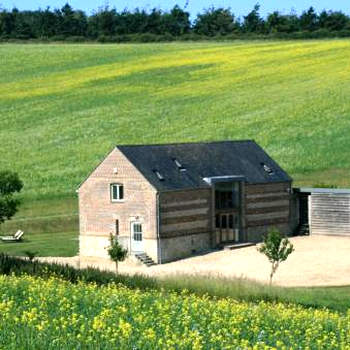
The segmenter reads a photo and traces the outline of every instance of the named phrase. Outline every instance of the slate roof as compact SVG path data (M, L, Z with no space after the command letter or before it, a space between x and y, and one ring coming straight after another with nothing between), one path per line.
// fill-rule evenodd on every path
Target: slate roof
M267 154L258 144L251 140L245 141L229 141L201 143L187 143L152 145L119 145L117 147L134 165L157 190L161 191L208 187L210 185L203 178L209 177L235 175L239 176L243 175L248 183L256 183L258 184L290 181L292 180L284 170L272 159ZM186 171L181 171L174 161L176 159ZM156 170L165 179L163 180L159 179ZM270 168L272 173L267 172Z

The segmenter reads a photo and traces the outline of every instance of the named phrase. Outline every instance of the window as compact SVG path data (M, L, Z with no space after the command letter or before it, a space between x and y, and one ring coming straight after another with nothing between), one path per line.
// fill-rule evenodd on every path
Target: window
M142 224L138 223L133 223L133 240L136 241L142 241Z
M220 228L221 227L220 222L220 215L217 214L215 220L215 224L216 228Z
M229 225L228 225L230 229L233 229L234 228L234 224L233 215L229 215Z
M216 209L234 209L238 208L239 204L239 184L237 183L218 183L216 184L215 185L215 205Z
M111 200L112 202L121 201L124 199L124 190L123 185L119 184L111 184L110 191L111 189Z
M227 226L227 217L226 215L222 215L221 220L222 218L221 224L221 228L225 228L226 230Z

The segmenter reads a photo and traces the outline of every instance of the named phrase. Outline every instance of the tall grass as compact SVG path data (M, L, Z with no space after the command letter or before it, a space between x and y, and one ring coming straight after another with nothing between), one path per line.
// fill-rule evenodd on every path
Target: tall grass
M99 285L106 285L110 283L120 283L132 289L149 290L162 290L181 294L185 290L199 296L207 296L211 298L231 298L240 301L257 303L262 301L267 302L279 302L299 304L306 307L321 308L327 308L345 313L350 307L350 300L348 296L350 292L350 287L287 288L267 285L245 279L229 278L215 276L204 276L172 275L160 278L155 278L138 275L131 276L124 274L117 274L92 268L78 270L70 266L51 263L31 262L25 259L11 257L0 253L0 274L20 276L24 274L45 278L58 277L73 283L77 283L81 281L95 283Z
M93 268L80 269L76 269L68 265L64 265L55 263L46 263L35 261L32 262L26 259L11 257L5 254L0 253L0 274L11 275L15 275L19 276L24 274L46 278L52 277L52 276L61 278L73 283L77 283L81 281L95 283L99 285L105 285L111 283L121 283L130 288L149 289L157 287L154 279L140 275L135 275L133 276L118 274Z
M292 303L314 308L326 308L342 312L346 312L350 307L350 286L338 287L289 287L271 286L247 279L239 278L230 278L214 276L191 276L179 274L177 275L172 275L161 278L158 282L161 287L170 290L180 292L184 289L197 295L208 295L221 298L229 297L239 301L256 302L262 301Z

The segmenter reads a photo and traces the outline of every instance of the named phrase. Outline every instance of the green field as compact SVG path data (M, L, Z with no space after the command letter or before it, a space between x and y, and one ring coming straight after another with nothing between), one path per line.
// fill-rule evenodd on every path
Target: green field
M48 232L56 230L46 226L59 223L67 227L59 232L76 230L76 219L67 224L67 216L76 214L75 189L84 178L115 144L195 141L233 139L255 139L295 178L296 184L350 186L349 168L350 128L350 44L348 40L326 40L322 41L253 42L102 45L89 44L71 45L25 45L5 44L0 46L0 135L1 147L0 168L18 171L25 184L23 195L25 208L10 226L4 226L1 230L10 231L20 226L30 232ZM58 219L57 212L64 217Z
M78 237L77 232L57 232L53 233L37 233L25 234L21 242L13 243L5 243L0 240L0 253L5 253L14 256L25 256L27 251L34 252L38 256L44 257L47 256L75 256L78 251Z

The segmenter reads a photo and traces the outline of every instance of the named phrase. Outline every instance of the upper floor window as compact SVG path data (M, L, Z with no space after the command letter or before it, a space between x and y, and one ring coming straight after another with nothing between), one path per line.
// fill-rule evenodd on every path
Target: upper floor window
M239 186L237 182L233 183L216 183L215 186L215 208L218 209L237 209L239 206Z
M111 200L112 202L121 201L124 199L124 188L122 184L111 184L110 188L111 196Z

